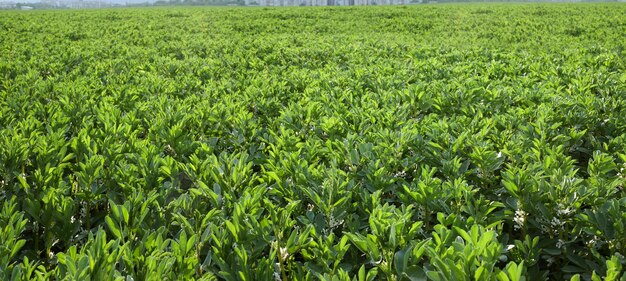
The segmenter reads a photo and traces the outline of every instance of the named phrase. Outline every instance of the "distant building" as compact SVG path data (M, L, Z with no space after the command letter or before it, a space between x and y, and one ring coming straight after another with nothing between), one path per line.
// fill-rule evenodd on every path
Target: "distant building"
M63 3L65 7L74 9L91 8L98 8L109 7L113 6L110 3L102 1L87 1L76 0L72 1L64 1Z
M273 6L350 6L381 5L403 5L411 3L421 3L423 0L244 0L246 5Z
M23 10L31 10L34 8L31 6L21 6L20 9Z
M15 9L17 7L16 3L12 2L0 2L0 9Z

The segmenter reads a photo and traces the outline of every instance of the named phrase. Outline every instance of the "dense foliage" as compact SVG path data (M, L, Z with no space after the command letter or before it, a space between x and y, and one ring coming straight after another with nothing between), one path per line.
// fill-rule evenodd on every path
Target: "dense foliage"
M393 7L311 8L199 8L25 12L1 12L0 22L0 279L137 280L172 279L275 280L564 280L625 280L626 262L626 163L626 6L615 4L505 4Z

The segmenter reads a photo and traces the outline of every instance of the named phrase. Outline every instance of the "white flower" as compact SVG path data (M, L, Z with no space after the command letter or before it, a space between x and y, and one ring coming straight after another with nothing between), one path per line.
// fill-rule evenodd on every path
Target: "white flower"
M559 239L556 245L556 247L560 249L561 248L565 245L565 241L561 239Z
M525 211L519 209L515 211L515 216L513 220L515 223L514 229L519 229L524 226L527 214Z
M282 281L280 273L281 272L281 268L280 263L275 263L274 266L274 275L273 273L274 279L276 281Z
M288 259L289 255L288 250L286 247L281 247L279 250L281 258L282 261L283 259L283 261Z
M570 208L564 208L566 207L562 204L560 202L557 206L557 215L562 216L566 216L570 214L573 210Z
M402 178L406 177L406 171L403 170L403 171L398 172L393 176L398 178Z
M335 227L341 226L344 222L344 220L336 220L334 216L331 215L329 223L329 227L332 229L337 228Z
M557 214L560 215L569 215L572 211L572 209L568 208L564 209L557 210Z
M550 223L552 227L561 227L566 223L564 222L559 220L558 218L554 217Z

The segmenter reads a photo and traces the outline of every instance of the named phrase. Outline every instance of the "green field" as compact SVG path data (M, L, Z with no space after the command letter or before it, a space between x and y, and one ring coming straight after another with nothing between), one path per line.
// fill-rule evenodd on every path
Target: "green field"
M161 8L61 11L0 11L0 280L427 280L626 280L626 4L445 4L384 7L224 8Z

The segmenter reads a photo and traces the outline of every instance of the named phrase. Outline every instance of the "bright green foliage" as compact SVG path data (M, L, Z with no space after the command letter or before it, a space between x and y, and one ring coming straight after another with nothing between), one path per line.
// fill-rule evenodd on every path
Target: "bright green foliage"
M0 280L500 280L626 280L626 5L616 4L469 4L383 7L226 8L120 9L83 11L0 11Z

